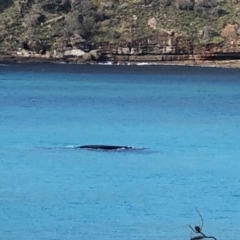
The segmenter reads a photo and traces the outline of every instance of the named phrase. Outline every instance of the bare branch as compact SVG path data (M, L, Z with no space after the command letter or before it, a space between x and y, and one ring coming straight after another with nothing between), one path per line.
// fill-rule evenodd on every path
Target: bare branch
M203 226L204 221L202 216L198 210L196 207L196 210L198 214L201 219L201 226L196 226L193 228L190 224L189 226L192 231L197 234L201 234L197 236L191 238L190 240L198 240L205 239L209 238L207 239L211 239L218 240L215 237L211 236L207 236L202 232Z
M194 228L190 225L189 226L190 228L193 232L197 233L199 232L196 232Z
M198 209L196 207L196 210L201 219L201 227L200 228L202 232L203 226L203 222L204 224L203 218Z

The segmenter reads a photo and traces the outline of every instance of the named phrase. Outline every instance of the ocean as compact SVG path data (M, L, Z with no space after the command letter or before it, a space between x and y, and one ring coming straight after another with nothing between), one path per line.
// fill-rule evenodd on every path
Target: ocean
M198 210L204 221L203 232L207 235L212 235L219 239L237 239L239 234L240 208L240 70L177 66L120 66L57 64L16 64L0 64L0 233L0 239L5 240L94 240L123 240L189 239L194 236L189 226L202 225ZM113 151L78 149L77 146L90 144L124 145L137 147L137 149Z

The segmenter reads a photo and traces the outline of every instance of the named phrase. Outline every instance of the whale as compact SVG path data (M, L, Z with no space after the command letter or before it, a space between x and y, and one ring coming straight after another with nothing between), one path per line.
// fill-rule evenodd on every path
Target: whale
M128 150L136 148L131 146L127 146L111 145L84 145L76 147L76 148L82 149L86 149L101 150L105 150L109 151L114 150Z

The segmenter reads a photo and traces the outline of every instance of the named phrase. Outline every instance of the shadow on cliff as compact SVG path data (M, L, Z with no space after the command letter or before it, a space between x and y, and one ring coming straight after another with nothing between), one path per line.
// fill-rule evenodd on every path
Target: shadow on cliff
M0 13L1 13L7 8L14 4L15 3L11 0L0 0Z

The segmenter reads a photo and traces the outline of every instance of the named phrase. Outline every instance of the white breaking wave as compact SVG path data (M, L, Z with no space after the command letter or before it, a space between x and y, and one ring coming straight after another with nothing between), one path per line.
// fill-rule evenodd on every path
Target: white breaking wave
M66 148L71 148L72 149L78 147L78 145L67 145Z
M109 62L99 62L98 65L113 65L113 62L107 61Z

